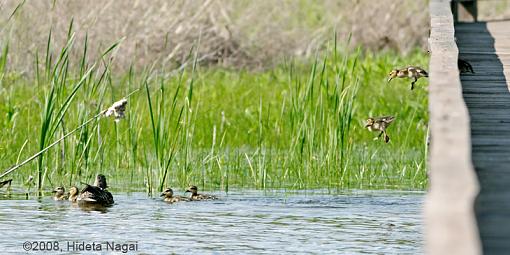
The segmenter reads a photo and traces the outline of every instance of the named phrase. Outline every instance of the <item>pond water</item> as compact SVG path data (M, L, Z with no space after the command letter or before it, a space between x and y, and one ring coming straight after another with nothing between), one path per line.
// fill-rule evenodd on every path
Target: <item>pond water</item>
M310 254L422 254L422 226L421 213L424 192L376 191L349 191L338 194L325 194L318 191L294 192L273 192L243 191L220 194L221 200L186 202L170 205L157 198L149 198L143 193L114 193L115 205L104 211L92 211L72 206L67 202L57 202L48 198L25 200L6 196L0 192L0 247L2 254L26 254L25 248L31 250L30 254L109 254L113 248L120 255L124 250L129 254L187 254L191 253L206 254ZM36 248L58 250L49 252L32 251ZM93 250L84 251L87 247Z

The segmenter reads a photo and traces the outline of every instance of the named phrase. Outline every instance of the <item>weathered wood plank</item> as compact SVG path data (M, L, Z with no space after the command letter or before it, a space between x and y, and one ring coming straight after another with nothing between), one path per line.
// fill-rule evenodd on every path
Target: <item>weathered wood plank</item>
M431 140L429 159L430 190L427 195L424 212L425 216L425 228L426 250L427 254L481 254L481 247L473 210L474 199L478 191L478 185L471 161L470 150L471 146L469 128L469 116L462 97L462 92L457 65L458 50L455 42L453 20L449 0L431 0L429 7L431 19L431 34L429 40L431 54L429 72L429 101Z
M460 57L470 62L476 74L462 75L460 77L463 88L463 97L467 105L470 117L472 159L478 178L480 186L480 193L477 198L475 206L475 211L481 239L483 252L487 254L507 254L510 249L510 228L506 227L510 225L510 85L506 77L510 77L510 34L508 30L510 21L502 22L488 22L457 24L455 28Z

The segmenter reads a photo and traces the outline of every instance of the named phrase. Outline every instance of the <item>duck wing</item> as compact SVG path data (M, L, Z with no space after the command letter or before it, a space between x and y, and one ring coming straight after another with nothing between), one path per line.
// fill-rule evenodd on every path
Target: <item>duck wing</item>
M113 197L111 193L106 190L99 187L90 185L86 185L82 190L80 195L77 200L80 202L85 203L92 203L106 205L110 205L114 203Z
M173 199L174 197L176 201L190 201L190 198L181 196L174 196Z
M181 202L185 202L190 201L190 199L186 197L178 196L174 196L170 198L165 198L166 203L167 202L174 203Z
M420 76L418 77L428 77L428 73L422 68L414 66L411 66L407 67L407 72L408 70L409 74L413 74L413 76L417 74Z
M395 117L393 116L384 116L380 118L381 122L388 124L392 123L395 119Z
M207 194L199 194L198 197L199 200L212 200L219 199L216 196Z
M416 69L418 73L424 77L428 77L428 74L424 69L418 68Z

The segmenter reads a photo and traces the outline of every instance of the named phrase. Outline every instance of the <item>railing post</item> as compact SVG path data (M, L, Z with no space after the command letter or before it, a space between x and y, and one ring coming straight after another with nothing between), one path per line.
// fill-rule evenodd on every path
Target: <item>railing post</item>
M477 6L477 0L452 0L451 3L451 8L453 16L454 22L459 22L457 21L462 20L464 21L468 19L472 19L475 22L477 22L477 13L478 15Z
M479 186L471 155L470 116L463 98L463 92L458 69L458 48L455 42L455 33L454 20L451 10L452 0L429 0L431 32L429 42L431 53L429 67L429 118L431 139L428 157L429 188L424 208L424 222L425 250L426 254L441 255L478 255L482 253L480 237L474 211L474 202L479 190Z

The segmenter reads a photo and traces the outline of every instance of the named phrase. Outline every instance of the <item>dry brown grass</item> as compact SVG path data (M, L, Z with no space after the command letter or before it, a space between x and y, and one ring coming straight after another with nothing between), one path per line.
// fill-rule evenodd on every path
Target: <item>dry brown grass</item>
M337 31L339 41L344 41L352 31L352 45L362 44L368 48L377 50L389 48L404 52L417 47L425 47L429 28L428 17L428 6L426 1L392 0L325 0L321 1L307 0L208 0L201 1L185 0L144 0L128 1L118 0L56 1L55 6L51 0L27 1L17 14L8 22L9 16L20 1L0 0L0 43L9 40L11 51L9 62L11 68L30 70L34 61L33 55L37 51L43 56L49 31L53 30L54 50L63 46L70 21L74 18L74 29L77 33L77 46L83 45L83 38L88 34L90 52L97 52L122 38L122 43L116 55L117 68L126 69L131 63L139 67L156 62L165 66L173 66L181 64L188 54L192 46L200 39L199 53L204 64L219 64L231 67L267 67L279 62L283 57L294 56L307 57L313 55Z

